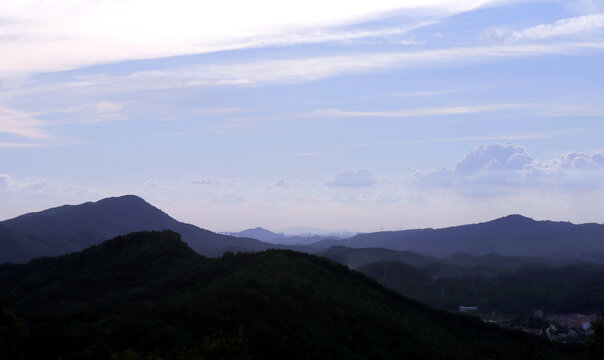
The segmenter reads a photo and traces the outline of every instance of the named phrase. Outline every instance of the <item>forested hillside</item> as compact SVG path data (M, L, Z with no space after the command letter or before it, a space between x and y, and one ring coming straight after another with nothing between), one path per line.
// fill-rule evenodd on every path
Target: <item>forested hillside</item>
M580 359L582 349L568 347L482 323L477 319L436 310L385 288L364 275L320 257L286 250L273 250L257 253L225 254L222 258L212 259L198 255L182 242L178 234L169 232L141 232L118 237L80 252L54 258L42 258L23 265L7 264L0 266L0 289L10 300L10 310L25 321L26 336L18 350L27 359L140 359L144 358L163 359L500 359Z

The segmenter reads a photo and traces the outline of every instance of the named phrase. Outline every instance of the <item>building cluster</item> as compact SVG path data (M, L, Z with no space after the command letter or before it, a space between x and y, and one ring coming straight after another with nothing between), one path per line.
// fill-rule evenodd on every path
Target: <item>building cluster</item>
M599 317L595 314L586 315L580 314L566 314L564 315L550 315L545 318L549 322L565 328L570 328L578 330L582 330L586 331L590 329L591 323Z
M481 319L485 322L495 324L501 327L509 327L536 336L544 336L554 341L563 342L583 342L587 340L592 333L591 328L591 324L598 318L598 314L553 314L545 317L542 310L536 310L533 315L534 321L529 321L524 324L520 324L500 315L494 313L486 314L480 314ZM459 312L474 312L478 309L472 307L460 306Z
M537 318L544 320L544 327L540 328L535 328L520 326L514 328L538 336L546 336L551 340L561 342L583 342L587 340L591 334L591 323L598 318L598 314L591 314L587 315L581 314L558 314L550 315L543 319L543 312L539 310L534 313L536 319Z

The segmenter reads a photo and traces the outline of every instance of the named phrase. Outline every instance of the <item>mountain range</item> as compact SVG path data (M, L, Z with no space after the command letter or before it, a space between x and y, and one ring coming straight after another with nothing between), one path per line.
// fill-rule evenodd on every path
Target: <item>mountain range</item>
M287 235L283 233L275 233L260 227L256 227L239 232L225 233L227 235L238 237L244 237L257 239L269 243L287 245L307 245L319 242L323 240L337 240L339 237L331 236L327 236L315 234L309 234L308 236L294 235Z
M421 229L397 231L389 231L360 234L348 239L336 240L323 240L309 246L326 249L337 245L355 248L383 248L397 250L409 250L440 257L463 253L478 255L493 253L510 256L524 256L597 260L604 258L604 225L594 223L577 225L567 222L538 221L519 215L511 215L488 222L437 229Z
M137 196L127 195L76 205L67 205L24 215L0 222L0 262L24 262L40 256L54 256L80 250L118 235L145 230L172 230L182 235L182 239L194 250L207 256L220 256L226 251L259 251L271 248L285 248L312 253L322 252L333 246L343 246L349 248L381 248L399 251L410 251L436 257L448 257L461 253L476 256L482 256L495 253L499 255L557 259L576 259L604 263L604 224L573 224L566 222L538 221L519 215L512 215L483 223L436 229L422 229L378 232L361 234L345 239L318 237L288 237L260 228L252 229L231 235L218 234L193 225L180 222ZM379 259L374 256L374 260L393 260L387 256Z

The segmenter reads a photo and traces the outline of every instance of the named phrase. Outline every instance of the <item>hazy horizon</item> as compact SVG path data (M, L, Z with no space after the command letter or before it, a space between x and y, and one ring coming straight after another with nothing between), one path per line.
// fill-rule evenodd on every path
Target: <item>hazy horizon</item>
M388 229L384 228L368 231L352 231L348 229L338 228L319 228L303 225L277 229L273 228L269 228L262 226L255 226L246 228L221 230L206 228L205 229L213 231L217 233L231 235L241 233L250 230L255 230L260 229L269 231L277 235L290 237L293 236L337 236L341 238L346 238L354 236L358 234L383 231L399 231L403 230L432 229L440 229L458 226L475 224L493 221L504 218L515 216L524 217L536 221L550 221L553 219L536 219L520 214L515 213L513 214L507 214L497 218L492 218L481 221L477 221L465 223L452 224L440 226L430 226L411 228L394 228ZM89 201L89 202L74 204L63 204L59 206L40 210L29 213L20 214L12 218L0 219L0 222L13 219L24 215L41 212L64 206L74 206L83 205L87 203L94 203L97 201ZM100 200L104 200L113 199L121 197L136 196L132 194L125 194L119 196L101 199ZM552 220L555 222L570 222L566 220ZM587 223L573 223L577 225L589 224ZM152 204L148 204L152 207L157 207ZM181 219L175 218L179 222ZM167 216L171 216L168 212ZM201 225L196 225L202 227Z
M137 194L175 218L214 231L238 231L259 226L273 231L300 226L361 232L449 226L486 221L516 213L539 220L604 223L604 126L604 70L604 1L436 0L424 1L320 2L231 2L207 5L191 1L84 1L35 1L0 3L0 153L0 220L65 204L77 204L125 194Z

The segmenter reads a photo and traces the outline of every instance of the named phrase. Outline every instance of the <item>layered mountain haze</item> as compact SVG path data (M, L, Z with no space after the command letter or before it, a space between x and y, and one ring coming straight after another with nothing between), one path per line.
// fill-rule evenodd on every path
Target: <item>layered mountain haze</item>
M553 266L558 266L576 262L576 260L556 259L541 257L506 256L495 253L491 253L483 255L473 255L465 253L459 253L451 256L439 258L425 255L412 251L399 251L390 249L378 248L353 248L341 246L333 246L316 254L324 256L332 260L346 265L353 269L358 269L370 263L381 261L390 261L403 263L414 267L438 264L467 267L480 266L487 266L505 270L512 270L524 266L536 265Z
M343 239L316 235L312 236L289 236L272 232L259 227L236 233L218 234L193 225L180 222L137 196L127 195L76 205L67 205L24 215L0 222L0 262L24 262L39 256L54 256L80 250L118 235L145 230L172 230L182 235L183 239L196 251L207 256L219 256L226 251L259 251L271 248L286 248L313 253L321 252L333 246L340 246L324 253L336 260L355 268L370 262L361 257L378 261L402 260L412 265L429 262L425 256L448 257L458 255L460 263L464 263L463 254L474 256L491 256L490 262L513 260L508 257L525 257L520 262L534 262L552 265L552 261L581 260L604 263L604 224L585 224L577 225L566 222L538 221L518 215L513 215L487 222L440 229L422 229L366 233ZM356 260L348 248L375 248L358 252ZM338 257L338 253L345 253L348 259Z
M239 237L248 237L256 239L263 241L272 242L278 241L281 239L285 238L285 235L281 233L275 233L266 229L259 227L251 229L247 229L240 232L228 233L228 235Z
M241 232L225 233L227 235L238 237L248 237L275 244L290 245L310 245L325 240L338 240L340 237L325 235L321 235L308 232L306 236L298 235L289 235L282 233L275 233L261 227L257 227L252 229L247 229Z
M436 256L449 256L459 253L482 255L490 253L512 256L529 256L563 258L591 258L594 254L604 252L604 224L583 224L577 225L566 222L538 221L519 215L511 215L488 222L438 229L421 229L360 234L349 239L337 240L324 240L311 246L326 248L337 245L355 248L377 247L398 250L411 250Z
M80 250L118 235L144 230L172 230L179 233L192 249L202 254L213 256L221 255L226 249L246 251L255 250L263 250L276 246L254 239L222 235L188 224L177 221L162 211L136 196L126 195L78 205L67 205L39 212L26 214L0 223L0 262L23 262L39 256L54 256Z

